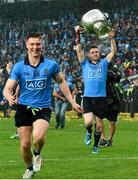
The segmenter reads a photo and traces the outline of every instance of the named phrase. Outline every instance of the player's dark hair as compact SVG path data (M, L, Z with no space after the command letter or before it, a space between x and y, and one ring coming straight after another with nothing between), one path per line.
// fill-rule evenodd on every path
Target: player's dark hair
M26 35L26 40L28 40L30 38L40 38L41 40L42 36L39 32L28 32L27 37Z
M90 49L95 48L99 48L95 45L91 45L90 48Z

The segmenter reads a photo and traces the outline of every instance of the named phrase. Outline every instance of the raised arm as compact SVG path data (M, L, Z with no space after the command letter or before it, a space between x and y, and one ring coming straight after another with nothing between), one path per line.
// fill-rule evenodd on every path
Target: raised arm
M69 101L73 108L79 112L82 112L82 108L76 103L72 97L72 95L66 82L62 73L60 73L54 78L55 80L59 85L59 87L62 92L68 101Z
M80 40L80 34L81 28L78 24L75 28L76 36L76 41L75 39L76 45L76 52L80 63L82 63L85 57L84 53L81 47Z
M111 45L111 51L107 56L106 58L109 62L113 60L114 57L117 53L117 49L114 37L115 33L114 29L113 31L112 29L109 34L109 38Z

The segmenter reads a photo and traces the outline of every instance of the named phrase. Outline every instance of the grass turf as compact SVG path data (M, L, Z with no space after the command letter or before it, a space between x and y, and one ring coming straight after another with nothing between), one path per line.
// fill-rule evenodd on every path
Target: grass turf
M118 120L117 126L117 130L114 138L113 147L100 148L100 153L95 155L91 153L92 145L86 147L84 143L85 131L83 124L83 119L78 119L72 114L67 117L66 125L65 129L54 129L55 121L54 116L52 117L50 127L46 139L46 144L42 152L43 166L40 172L36 174L33 179L138 179L138 139L137 137L138 133L137 129L138 125L138 121L126 121L128 116L120 116ZM1 118L0 121L0 179L20 179L25 170L25 166L21 157L19 149L19 140L15 139L11 140L10 137L15 131L14 123L12 118L8 119ZM108 135L107 129L108 123L105 119L106 131Z

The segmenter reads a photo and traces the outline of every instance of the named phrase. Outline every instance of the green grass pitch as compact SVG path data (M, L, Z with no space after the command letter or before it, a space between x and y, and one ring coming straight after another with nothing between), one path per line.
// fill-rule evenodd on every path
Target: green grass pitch
M100 153L95 155L91 153L92 145L86 147L84 143L85 131L82 118L78 119L72 115L69 117L67 116L66 126L65 129L60 129L56 130L54 127L55 123L55 119L53 115L50 126L46 139L46 144L42 151L43 165L41 171L34 176L33 179L138 179L138 121L125 121L126 116L118 118L116 134L114 138L113 147L100 148ZM8 119L1 118L0 121L0 179L20 179L25 170L25 166L22 159L19 148L19 140L15 139L11 140L10 137L15 131L14 123L12 118ZM108 126L108 122L109 121L105 120L106 132L108 134L107 128Z

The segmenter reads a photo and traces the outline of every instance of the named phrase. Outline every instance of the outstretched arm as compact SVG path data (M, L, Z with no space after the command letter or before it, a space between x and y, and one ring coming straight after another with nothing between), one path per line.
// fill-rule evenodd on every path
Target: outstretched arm
M81 47L80 40L80 34L81 28L78 24L75 28L76 36L76 41L75 39L76 45L76 52L80 63L82 63L85 57L84 53Z
M106 57L109 62L112 61L112 60L117 53L117 49L116 44L114 39L115 31L113 30L111 30L109 34L109 39L111 43L111 52L106 56L108 57Z

